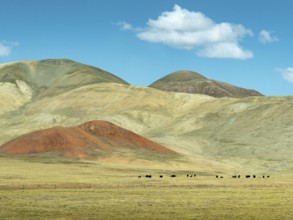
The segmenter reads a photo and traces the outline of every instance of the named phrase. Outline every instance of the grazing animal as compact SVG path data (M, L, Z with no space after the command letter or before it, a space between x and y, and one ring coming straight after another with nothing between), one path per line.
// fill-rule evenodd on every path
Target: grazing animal
M138 176L138 178L141 178L141 176Z
M263 177L264 178L265 178L264 174Z
M223 178L223 176L220 176L220 178Z
M196 174L187 174L187 177L193 178L191 177L196 177Z
M174 175L169 176L172 178L175 178L177 176L173 174Z
M237 178L237 175L233 175L232 178Z
M216 174L216 178L219 178L218 174L217 176Z
M163 175L160 175L160 178L163 178Z
M253 175L253 178L256 178L256 175Z
M269 174L267 177L268 178L270 178Z
M250 175L246 175L246 178L250 178Z
M238 179L239 178L242 176L238 175Z
M152 178L152 175L147 175L144 177L148 178Z

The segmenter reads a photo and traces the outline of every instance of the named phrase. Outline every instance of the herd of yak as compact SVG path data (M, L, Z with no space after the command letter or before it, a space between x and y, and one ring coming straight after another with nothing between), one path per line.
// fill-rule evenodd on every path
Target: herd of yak
M255 175L245 175L244 177L248 179L251 178L257 178L257 176ZM186 177L189 178L195 177L198 175L194 174L187 174ZM268 175L261 175L263 176L259 176L259 178L270 178L270 176ZM232 178L241 178L241 175L232 175ZM144 177L147 178L151 178L154 176L150 175L145 175ZM217 175L214 177L219 178L224 178L224 177L220 175ZM177 176L174 174L173 174L168 177L174 178ZM159 178L163 178L164 177L163 175L159 175ZM139 175L138 178L142 178L143 176L141 175Z

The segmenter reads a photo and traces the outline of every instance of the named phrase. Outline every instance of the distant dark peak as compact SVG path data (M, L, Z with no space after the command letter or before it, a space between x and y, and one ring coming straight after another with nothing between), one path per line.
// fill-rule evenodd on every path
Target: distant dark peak
M207 79L207 78L197 73L192 71L182 70L181 71L177 71L170 74L162 78L163 79L167 82L173 81L180 82L195 80L201 79Z
M166 76L156 81L150 85L150 87L166 91L173 92L189 93L202 94L209 95L215 97L238 97L257 96L261 96L262 94L256 91L242 88L236 86L221 82L216 81L205 77L195 72L189 71L177 71Z

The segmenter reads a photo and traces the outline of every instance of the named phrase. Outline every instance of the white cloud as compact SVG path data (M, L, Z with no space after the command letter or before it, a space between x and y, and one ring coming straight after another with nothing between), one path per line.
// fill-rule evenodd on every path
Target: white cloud
M291 67L289 67L285 69L276 69L276 71L280 72L283 78L289 82L293 83L293 68Z
M175 5L172 11L163 12L156 20L150 19L148 20L146 29L136 29L137 36L139 39L153 43L161 43L175 48L184 49L196 49L198 50L197 54L203 57L218 58L248 59L253 57L253 53L249 50L245 50L239 45L239 41L246 36L252 36L253 32L241 25L226 23L216 23L210 18L199 12L190 11L179 6Z
M120 26L121 29L124 30L133 30L133 29L132 25L124 21L120 21L122 22L118 22L117 25Z
M11 52L11 47L5 43L1 42L0 43L0 57L4 57L9 55Z
M207 46L203 49L201 50L197 53L199 56L213 58L226 58L245 59L251 58L253 57L253 53L251 51L242 49L240 46L234 43L215 43L217 44L212 44Z
M264 44L276 42L280 41L279 40L277 37L272 35L272 32L266 30L262 30L259 34L259 41Z
M19 42L10 42L5 40L1 40L3 41L0 41L0 57L10 56L9 55L11 54L13 47L19 46L20 45Z

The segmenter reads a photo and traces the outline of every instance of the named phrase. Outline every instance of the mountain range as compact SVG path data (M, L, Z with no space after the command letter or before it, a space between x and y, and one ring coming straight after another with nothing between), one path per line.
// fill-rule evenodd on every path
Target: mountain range
M227 170L235 172L244 171L252 171L257 173L268 172L290 172L293 168L293 137L292 133L293 129L293 97L271 97L263 96L257 92L210 80L194 72L188 71L176 72L154 83L150 87L134 86L106 71L68 60L44 60L40 61L22 61L0 65L0 146L0 151L4 151L7 142L16 141L21 137L48 129L56 129L67 133L66 128L72 128L91 121L105 121L114 124L160 145L183 157L170 157L168 162L174 161L178 166L190 166L197 169L222 170ZM145 153L144 160L152 160L156 154ZM137 157L136 153L120 154L121 157Z

